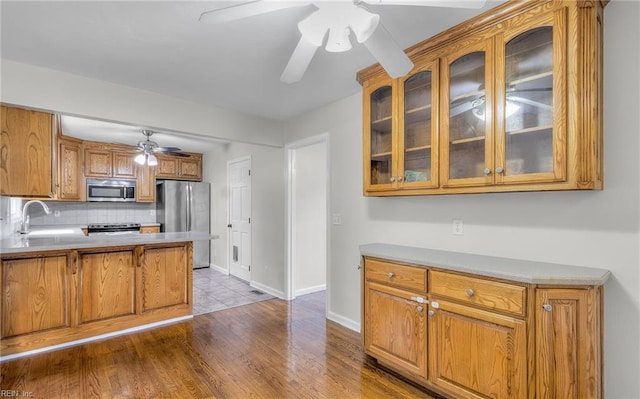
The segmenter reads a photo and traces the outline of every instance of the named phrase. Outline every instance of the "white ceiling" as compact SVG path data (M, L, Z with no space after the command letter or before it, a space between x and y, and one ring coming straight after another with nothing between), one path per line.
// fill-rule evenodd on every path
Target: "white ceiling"
M222 25L208 25L197 21L202 12L234 4L229 2L214 1L8 1L0 0L2 58L129 86L191 101L278 120L285 120L360 91L360 86L356 81L356 72L376 62L374 58L352 38L353 49L344 53L329 53L321 49L317 52L301 82L290 84L281 83L279 78L300 36L296 24L310 12L309 8L286 9ZM367 6L369 10L381 15L381 21L400 46L406 48L504 1L491 1L481 10L452 8L401 6ZM173 142L161 142L161 145L181 146Z

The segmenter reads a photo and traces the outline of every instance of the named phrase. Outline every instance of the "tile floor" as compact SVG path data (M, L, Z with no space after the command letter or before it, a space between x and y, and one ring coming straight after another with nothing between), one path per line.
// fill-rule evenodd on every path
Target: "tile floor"
M193 314L195 315L212 312L274 298L274 296L262 292L252 287L246 282L230 275L226 275L212 268L193 269Z

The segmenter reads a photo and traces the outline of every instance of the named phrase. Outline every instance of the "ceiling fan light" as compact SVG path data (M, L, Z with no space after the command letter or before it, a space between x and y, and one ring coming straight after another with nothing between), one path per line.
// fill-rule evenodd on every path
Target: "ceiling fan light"
M330 52L344 52L350 50L352 47L349 37L349 29L345 27L346 28L331 28L329 31L329 37L325 49Z
M149 166L156 166L158 163L156 156L152 154L150 154L148 155L147 164Z
M134 159L135 162L140 165L144 165L145 163L146 157L144 153L140 153L142 154L138 154Z
M380 18L380 15L369 12L362 8L358 7L354 9L352 21L350 24L350 28L354 33L358 42L361 43L365 42L374 32L378 26Z

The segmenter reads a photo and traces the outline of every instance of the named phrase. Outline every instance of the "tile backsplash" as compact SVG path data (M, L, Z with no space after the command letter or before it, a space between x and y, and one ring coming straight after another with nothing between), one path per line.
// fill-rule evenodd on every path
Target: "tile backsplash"
M85 225L91 223L156 223L155 210L155 203L128 203L106 202L72 202L44 201L52 211L51 215L46 214L41 206L34 204L29 207L30 225L57 225L64 224ZM22 207L26 201L18 198L0 197L0 209L1 237L12 233L19 229Z

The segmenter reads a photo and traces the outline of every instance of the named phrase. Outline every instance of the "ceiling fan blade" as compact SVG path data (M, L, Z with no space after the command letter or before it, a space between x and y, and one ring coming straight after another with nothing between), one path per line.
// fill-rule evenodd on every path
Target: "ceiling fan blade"
M200 15L199 21L212 24L220 24L238 20L282 9L305 6L310 3L303 1L275 1L255 0L253 1L245 2L205 12Z
M292 83L300 81L302 77L307 69L319 46L316 45L310 42L303 37L301 37L281 76L280 80L285 83Z
M390 77L395 78L406 75L413 67L413 63L411 61L398 44L393 39L389 33L380 22L373 33L367 40L363 42L365 46L387 72Z
M180 148L176 147L157 147L152 150L155 152L162 152L160 153L169 152L178 152L182 151Z
M486 0L361 0L365 3L372 5L380 5L425 6L439 7L460 8L481 8L486 4Z

